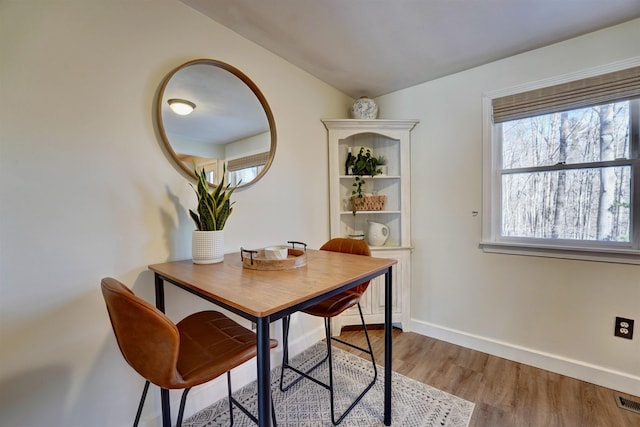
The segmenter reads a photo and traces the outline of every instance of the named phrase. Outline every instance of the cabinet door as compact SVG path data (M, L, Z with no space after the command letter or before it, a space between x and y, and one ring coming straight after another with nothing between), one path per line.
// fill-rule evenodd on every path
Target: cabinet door
M385 253L380 253L373 251L372 256L392 259L396 259L398 263L392 267L392 309L393 313L401 313L404 302L403 299L403 288L407 286L405 275L406 269L410 267L407 264L406 251L395 251L391 254ZM384 314L385 302L385 279L384 275L372 280L367 290L361 299L360 304L364 315L379 315ZM343 313L348 316L358 316L357 307L353 307Z
M398 262L392 269L392 309L393 313L401 313L403 305L401 287L402 289L403 284L400 278L403 277L403 272L404 264L401 257L397 258L392 256L385 256L385 258L395 258ZM385 307L385 276L380 276L372 280L369 291L371 291L370 314L383 314Z
M366 292L362 296L360 300L360 305L364 316L372 314L372 300L374 299L373 295L373 286L372 288L373 280L369 286ZM342 315L345 316L353 316L358 321L355 323L359 323L359 315L357 306L354 306L345 311Z

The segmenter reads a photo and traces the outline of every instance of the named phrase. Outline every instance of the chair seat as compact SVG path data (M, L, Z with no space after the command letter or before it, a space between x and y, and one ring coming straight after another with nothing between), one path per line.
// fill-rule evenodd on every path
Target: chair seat
M320 302L305 309L302 311L311 315L321 317L334 317L359 303L360 299L360 294L347 291L342 293L341 293L325 299Z
M191 387L208 381L255 357L256 353L256 337L253 332L239 325L219 312L213 311L204 311L190 315L176 324L180 335L180 345L177 369L182 377L183 382L177 388ZM270 348L276 348L277 342L273 338L270 342Z

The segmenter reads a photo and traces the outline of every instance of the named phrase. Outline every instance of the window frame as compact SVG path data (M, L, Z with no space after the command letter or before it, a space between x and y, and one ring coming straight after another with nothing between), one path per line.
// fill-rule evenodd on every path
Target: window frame
M502 188L501 184L502 168L501 124L493 124L493 99L617 71L640 65L640 57L629 60L570 74L538 81L492 92L482 93L483 129L483 198L482 239L479 246L486 252L585 260L632 264L640 264L640 158L639 123L640 119L639 102L634 102L631 114L635 114L637 118L631 121L630 133L635 142L631 144L631 159L624 159L592 163L588 165L631 165L632 172L631 242L607 242L542 239L515 237L505 237L501 235L502 225ZM570 165L547 166L546 170L576 169L581 165L569 164Z

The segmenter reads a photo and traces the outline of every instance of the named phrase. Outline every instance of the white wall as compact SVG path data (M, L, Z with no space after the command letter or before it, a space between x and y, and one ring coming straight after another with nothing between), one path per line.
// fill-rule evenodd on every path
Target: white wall
M84 0L14 1L0 1L0 349L0 426L131 426L143 382L122 359L116 345L99 288L99 280L107 275L119 278L148 300L153 300L153 278L145 266L152 263L189 258L192 224L186 210L196 202L187 177L169 159L156 130L153 117L155 96L165 74L181 63L197 58L211 58L229 62L247 74L260 88L274 112L278 136L276 156L270 171L254 187L235 193L236 207L225 228L226 250L230 251L300 239L317 248L329 237L326 133L320 117L346 117L352 99L175 0L131 1ZM168 315L177 320L189 312L211 306L185 293L168 289ZM154 388L143 417L147 425L156 425L160 401ZM190 395L188 413L201 401L195 390Z
M615 316L634 318L640 325L640 270L639 266L483 253L478 246L481 239L482 204L482 93L488 92L640 56L640 19L626 24L496 62L397 92L377 99L384 118L416 118L421 121L412 134L412 229L414 242L411 323L415 331L640 395L640 332L630 341L613 336Z

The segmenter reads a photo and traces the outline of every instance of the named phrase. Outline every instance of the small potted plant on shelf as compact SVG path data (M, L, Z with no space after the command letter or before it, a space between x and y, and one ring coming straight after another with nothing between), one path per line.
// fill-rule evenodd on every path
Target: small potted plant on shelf
M382 173L382 171L379 167L381 160L373 156L369 148L361 147L356 156L350 157L347 164L347 168L350 169L352 174L355 175L351 199L353 216L357 211L368 210L382 210L387 196L365 196L362 191L362 187L366 182L363 176L369 176L373 177Z
M195 264L207 264L221 262L224 258L224 234L223 229L229 216L233 210L232 206L236 202L231 202L230 197L238 186L225 185L226 167L225 165L221 182L209 192L209 186L204 168L199 172L193 169L197 180L196 186L191 185L197 196L198 202L197 211L189 210L190 215L196 227L192 234L192 256Z

